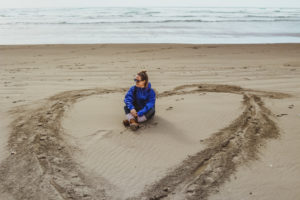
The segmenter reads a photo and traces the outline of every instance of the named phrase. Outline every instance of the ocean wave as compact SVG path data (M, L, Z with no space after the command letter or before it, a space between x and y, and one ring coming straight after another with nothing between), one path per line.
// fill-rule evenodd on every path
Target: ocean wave
M224 11L208 10L199 10L197 11L191 11L188 13L204 13L219 14L238 14L236 13L240 14L243 13L247 13L250 11L244 10L232 10Z
M244 17L248 17L253 18L251 17L256 18L293 18L296 16L276 16L262 15L247 15Z
M244 19L236 20L238 19L230 20L170 20L150 21L104 21L84 22L69 22L65 21L53 22L8 22L0 23L0 25L5 25L22 24L29 25L40 24L38 25L47 24L71 24L69 25L75 24L73 25L80 24L129 24L133 23L132 24L157 23L207 23L212 22L210 23L225 22L300 22L300 19L286 19L282 18L284 19Z
M148 12L144 13L146 14L158 14L162 12L159 11L150 11Z

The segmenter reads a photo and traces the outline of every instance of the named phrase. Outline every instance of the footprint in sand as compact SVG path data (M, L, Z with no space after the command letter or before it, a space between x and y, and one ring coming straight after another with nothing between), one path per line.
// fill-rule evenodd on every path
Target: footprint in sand
M89 140L92 136L93 138L93 140L97 140L101 139L106 136L110 134L111 132L112 134L112 130L97 130L97 131L91 134L86 136L87 137L89 137Z
M170 107L166 108L166 110L172 110L174 108L172 106L168 106Z

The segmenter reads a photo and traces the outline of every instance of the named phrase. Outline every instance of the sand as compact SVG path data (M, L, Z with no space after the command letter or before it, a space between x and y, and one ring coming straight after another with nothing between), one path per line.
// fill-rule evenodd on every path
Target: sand
M66 113L66 117L63 122L63 126L65 130L74 140L75 146L80 146L81 150L78 156L80 162L88 171L92 171L97 174L101 175L120 190L120 197L124 198L136 195L142 192L144 187L163 177L171 167L177 165L189 155L193 155L205 147L200 141L206 139L213 133L224 127L234 119L240 112L239 108L241 99L239 95L214 94L192 95L175 95L170 98L158 100L157 111L157 117L141 129L134 133L129 129L124 128L120 122L125 117L119 113L123 106L120 102L124 95L119 94L114 94L97 97L93 97L83 101L76 103L70 112ZM222 122L213 127L205 126L217 120ZM214 103L214 108L204 106L210 103ZM195 105L194 107L186 107L186 104ZM198 123L193 123L194 119L203 119L196 122ZM180 115L184 112L190 113L187 115ZM211 112L217 109L219 113ZM224 117L230 113L230 116ZM89 118L90 120L83 120Z
M300 50L300 44L248 45L228 45L123 44L97 45L44 45L0 46L1 81L0 100L1 104L0 167L0 199L181 199L295 199L299 196L300 176L299 142L300 98L300 61L298 57ZM123 98L126 91L132 85L134 74L141 69L147 69L153 86L157 92L157 110L155 118L142 126L137 132L133 132L122 126L121 122L124 117Z

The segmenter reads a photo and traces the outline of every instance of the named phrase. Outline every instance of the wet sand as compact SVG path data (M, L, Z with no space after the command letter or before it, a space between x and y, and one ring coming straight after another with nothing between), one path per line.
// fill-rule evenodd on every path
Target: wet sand
M296 199L299 195L300 159L298 159L300 108L300 61L298 57L300 50L300 44L254 45L136 45L68 45L0 46L1 81L0 100L1 127L0 160L0 199L63 199L67 198L82 199L263 199ZM151 83L157 92L157 112L154 119L143 125L141 129L134 133L122 126L121 122L124 117L123 108L123 97L126 91L131 85L135 73L145 68L149 74Z

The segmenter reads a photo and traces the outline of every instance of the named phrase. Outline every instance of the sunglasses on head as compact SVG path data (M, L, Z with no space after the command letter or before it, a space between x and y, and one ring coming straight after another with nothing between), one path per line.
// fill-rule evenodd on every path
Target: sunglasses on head
M138 83L142 81L143 80L139 80L135 78L134 81Z

